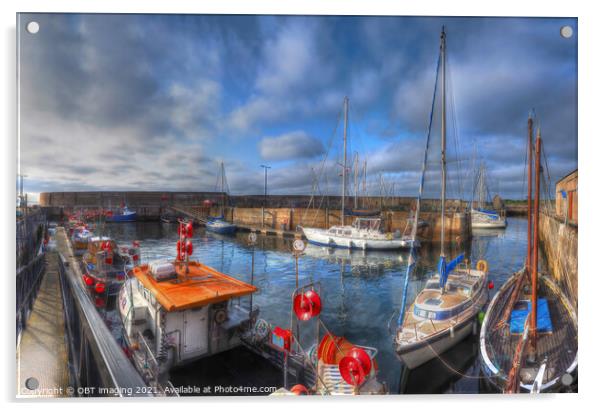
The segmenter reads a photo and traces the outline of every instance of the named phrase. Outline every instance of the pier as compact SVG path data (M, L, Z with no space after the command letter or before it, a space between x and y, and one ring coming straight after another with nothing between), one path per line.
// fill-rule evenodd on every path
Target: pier
M148 396L152 394L123 351L86 293L81 280L81 271L63 227L57 227L54 236L55 250L45 252L17 273L17 396L26 398L75 396L80 397L109 396Z

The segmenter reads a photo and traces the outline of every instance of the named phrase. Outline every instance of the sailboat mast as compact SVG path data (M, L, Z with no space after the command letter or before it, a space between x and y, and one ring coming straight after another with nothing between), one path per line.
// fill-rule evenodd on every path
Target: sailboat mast
M537 302L538 268L538 249L539 227L540 187L540 176L541 138L540 131L538 128L536 141L535 176L535 191L534 206L533 229L533 247L531 265L531 304L530 327L529 331L530 335L530 355L533 357L537 349Z
M359 189L359 180L357 179L359 171L359 154L356 152L353 158L353 187L355 196L353 200L353 205L356 209L357 207L357 197Z
M345 209L346 186L347 184L347 138L348 116L348 98L349 97L345 96L344 101L344 129L343 152L343 183L342 188L341 211L341 225L344 225Z
M527 205L528 225L527 248L526 267L528 273L531 269L532 235L532 178L533 148L533 120L530 114L529 116L528 123L528 192Z
M445 55L446 47L446 38L445 29L443 26L441 34L441 43L440 47L442 70L442 109L441 113L442 117L441 132L441 165L442 169L441 182L441 231L440 235L441 245L441 256L445 256L445 249L444 245L445 235L445 220L446 186L446 76L446 59Z

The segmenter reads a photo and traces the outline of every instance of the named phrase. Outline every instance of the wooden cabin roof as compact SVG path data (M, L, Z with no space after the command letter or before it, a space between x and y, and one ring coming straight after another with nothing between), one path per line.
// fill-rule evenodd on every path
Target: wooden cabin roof
M177 279L157 281L151 275L147 264L134 268L133 274L155 297L166 311L176 311L200 307L208 304L215 303L251 294L257 291L256 287L217 271L212 268L198 262L190 261L189 266L189 272L186 277L184 264L176 264Z

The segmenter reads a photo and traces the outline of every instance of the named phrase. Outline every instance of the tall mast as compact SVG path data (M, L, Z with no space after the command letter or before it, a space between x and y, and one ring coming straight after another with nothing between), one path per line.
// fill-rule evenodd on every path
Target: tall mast
M359 154L356 152L353 157L353 187L355 196L353 200L353 205L356 209L357 207L357 196L359 189L359 180L357 179L359 172Z
M446 58L445 54L446 48L446 38L445 29L443 25L440 39L441 39L440 51L441 53L442 75L442 105L441 144L441 165L442 169L441 182L441 231L440 235L441 245L441 250L440 252L441 256L445 256L445 248L444 244L445 236L445 213L446 191L446 76Z
M527 204L528 208L527 212L528 216L528 228L527 245L526 270L528 273L531 269L532 236L532 178L533 148L533 120L530 113L529 115L528 124L528 191Z
M536 142L535 175L535 190L534 207L533 230L533 245L531 265L531 308L529 336L530 346L529 355L534 358L537 348L537 296L538 274L538 248L539 230L538 226L539 220L540 194L540 176L541 138L540 131L538 128Z
M344 101L344 129L343 152L343 182L342 189L341 212L341 225L344 225L345 209L345 203L347 176L347 138L348 116L348 98L349 97L345 96Z

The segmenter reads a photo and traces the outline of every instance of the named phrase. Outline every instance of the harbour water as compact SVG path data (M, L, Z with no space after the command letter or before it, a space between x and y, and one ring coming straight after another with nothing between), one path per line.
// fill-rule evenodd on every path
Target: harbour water
M309 245L299 260L299 285L318 280L321 284L323 305L322 320L333 334L344 336L355 344L377 347L380 379L386 380L391 393L478 393L481 389L478 361L478 337L473 335L442 356L410 372L404 371L393 350L392 337L400 307L402 288L408 260L407 252L368 252L327 249ZM259 236L254 248L248 245L248 233L239 232L234 236L221 236L206 232L200 227L195 233L193 258L241 280L251 281L251 260L254 252L254 283L260 290L253 296L253 305L260 307L260 317L275 325L286 327L290 322L291 294L295 287L295 260L292 254L292 239ZM509 218L507 229L476 232L466 250L451 249L454 256L463 251L471 255L473 261L484 259L489 263L490 277L495 286L491 296L507 277L522 266L526 250L526 218ZM174 258L177 224L143 223L106 224L105 232L122 244L140 240L143 262L161 258ZM412 300L436 266L439 256L439 246L422 247L418 268L410 280L408 300ZM190 369L176 372L177 384L187 384L187 378L208 371ZM108 324L119 322L115 312L109 304L106 314Z

